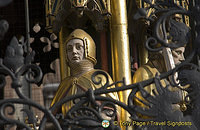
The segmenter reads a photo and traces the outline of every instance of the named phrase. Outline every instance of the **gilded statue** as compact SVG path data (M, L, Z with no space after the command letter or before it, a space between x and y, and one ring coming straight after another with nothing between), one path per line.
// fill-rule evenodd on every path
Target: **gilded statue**
M104 70L94 69L94 65L97 63L96 56L96 48L94 40L93 40L89 34L84 31L80 29L76 29L69 35L64 44L65 57L66 61L66 62L70 68L70 76L65 78L60 84L58 88L51 104L51 106L65 97L86 92L87 90L91 88L93 90L97 89L101 87L105 84L106 80L106 78L100 75L99 75L102 79L102 83L98 85L94 84L92 81L91 77L94 72L98 71L102 71ZM57 113L61 113L61 111L64 116L68 111L68 110L75 104L71 101L64 104L63 104L61 108L57 109ZM118 96L117 93L109 93L105 95L101 95L103 96L110 97L114 99L118 100ZM101 116L105 119L110 120L112 119L106 116L105 117L105 113L101 113ZM110 84L113 82L111 78L108 73L104 72L108 75Z
M168 71L174 68L178 65L185 60L184 55L185 49L185 45L190 42L189 41L190 29L183 23L179 21L180 15L177 14L170 18L167 23L163 23L161 24L166 24L168 25L166 30L164 31L161 27L159 31L160 36L164 39L164 35L169 35L169 39L164 40L170 44L170 42L174 42L174 44L181 44L181 47L175 48L176 49L171 49L167 47L164 47L161 51L157 52L149 52L148 62L139 68L135 73L133 77L133 83L134 83L146 80L152 78L154 78L156 74L160 74ZM170 84L170 79L171 81L173 77L169 77L161 80L161 83L164 87L169 85L168 89L172 92L173 92L176 97L177 101L172 106L173 109L176 110L186 111L187 109L185 100L184 100L187 94L187 92L180 89L176 87L172 87ZM145 87L145 89L150 95L154 95L153 91L157 92L155 85L156 84L152 84L150 85ZM135 100L136 104L140 105L141 106L146 107L146 106L136 99ZM141 95L139 91L137 94L136 92L136 96L143 100L144 100ZM178 73L175 74L175 82L179 82L180 81L176 80ZM160 43L159 45L158 43L156 47L160 47ZM189 87L187 86L178 86L181 87Z
M149 59L147 63L139 68L135 73L133 78L133 82L135 83L149 79L155 77L156 74L160 74L165 72L167 71L166 64L163 54L166 52L161 51L159 52L151 52L149 55ZM184 91L180 90L180 89L175 87L169 86L169 90L175 93L179 102L177 103L179 104L175 104L172 106L174 110L178 110L185 111L187 108L184 102L185 102L184 99L187 93ZM185 60L184 55L185 47L181 47L171 50L175 66L176 66ZM156 93L157 92L156 89L155 84L150 84L152 85L147 86L144 88L150 95L154 95L153 91L154 89ZM163 79L162 78L161 83L164 87L171 84L169 84L169 79ZM136 99L135 98L136 104L141 106L146 107L145 105ZM139 98L143 100L144 100L141 95L139 91L138 93L137 91L136 96Z

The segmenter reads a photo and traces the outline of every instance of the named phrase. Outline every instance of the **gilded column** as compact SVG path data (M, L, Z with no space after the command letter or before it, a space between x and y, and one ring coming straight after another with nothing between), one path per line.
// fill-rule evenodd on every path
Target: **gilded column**
M127 25L127 17L126 0L111 0L111 14L112 14L110 23L111 37L111 43L112 59L113 77L114 81L118 81L123 79L123 77L125 78L126 82L126 84L131 84L131 78L130 59L129 40L128 36ZM122 101L125 103L127 103L127 99L129 92L130 91L122 91L124 92L119 92L119 97L121 102ZM121 121L127 121L128 118L126 112L123 110L122 109L121 116Z
M67 36L68 36L69 32L63 27L62 27L60 32L59 33L59 46L60 60L60 65L61 79L62 80L68 76L70 75L70 73L68 65L66 64L66 60L65 60L66 58L64 52L64 48L65 50L64 45L65 41Z

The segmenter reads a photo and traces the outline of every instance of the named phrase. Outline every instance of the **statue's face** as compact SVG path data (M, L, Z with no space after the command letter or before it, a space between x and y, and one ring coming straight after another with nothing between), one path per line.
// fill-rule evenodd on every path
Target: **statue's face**
M81 61L82 59L83 61L84 55L84 45L82 40L80 39L73 39L69 41L68 41L66 49L67 49L67 53L68 61L72 63L77 63Z
M181 62L185 60L184 55L183 56L185 49L185 47L178 47L180 48L173 49L172 52L173 57L175 65L177 65L181 63Z
M86 5L88 2L88 0L70 0L70 2L71 2L73 6L79 8L77 7L82 7L86 6Z

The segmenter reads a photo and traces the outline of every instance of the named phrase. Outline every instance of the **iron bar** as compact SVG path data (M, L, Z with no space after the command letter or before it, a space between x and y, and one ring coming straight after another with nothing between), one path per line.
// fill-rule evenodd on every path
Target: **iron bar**
M26 42L27 48L26 52L27 50L27 55L31 54L30 53L30 28L29 13L29 1L27 0L25 0L25 15L26 29ZM28 85L28 95L30 99L32 98L31 93L32 95L32 91L30 85L31 84L26 84ZM30 64L29 62L28 64ZM29 109L31 109L30 107Z

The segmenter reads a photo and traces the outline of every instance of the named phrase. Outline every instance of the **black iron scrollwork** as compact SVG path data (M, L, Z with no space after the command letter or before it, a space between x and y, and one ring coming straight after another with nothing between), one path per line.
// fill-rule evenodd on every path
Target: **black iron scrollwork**
M190 32L189 28L185 24L180 22L176 20L177 18L178 17L189 16L193 14L189 11L188 11L182 7L172 2L171 3L166 1L156 1L153 5L153 3L147 0L148 1L144 1L150 5L149 7L139 9L138 11L134 17L134 19L137 19L142 18L147 20L151 22L149 23L153 25L155 24L154 28L153 35L146 40L146 47L149 51L153 51L155 52L159 51L163 49L163 47L169 47L172 49L177 48L183 46L189 42ZM152 12L151 12L150 16L146 16L147 12L148 9L153 9L156 11ZM157 20L157 15L162 15L158 18Z
M7 1L3 0L0 0L0 7L2 7L7 5L11 3L13 1L11 0L5 0Z
M9 25L8 22L6 20L0 20L0 40L2 40L3 39L6 32L8 31ZM0 3L1 4L1 3ZM1 6L1 5L0 6Z
M103 77L107 78L106 79L106 83L102 86L105 86L101 88L103 88L108 86L109 84L108 75L103 71L97 71L96 73L95 71L91 77L94 84L98 85L102 83L102 78L97 76L100 75L100 74L104 76Z

